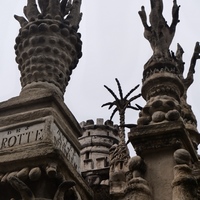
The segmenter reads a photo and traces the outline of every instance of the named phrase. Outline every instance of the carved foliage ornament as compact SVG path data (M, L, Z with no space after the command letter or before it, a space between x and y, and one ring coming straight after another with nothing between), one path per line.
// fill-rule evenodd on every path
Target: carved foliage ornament
M22 27L23 27L29 23L27 22L32 22L38 19L53 19L64 22L65 23L75 27L78 27L82 15L80 11L81 0L74 0L72 4L72 0L38 0L39 8L38 10L38 8L35 0L28 0L27 4L28 5L24 7L24 13L27 19L23 17L15 15L15 17L19 22L21 26Z
M179 21L179 7L176 0L173 1L172 16L172 21L170 27L167 23L165 19L162 14L163 10L163 1L161 0L151 0L151 12L149 18L150 16L150 27L147 23L147 17L144 6L143 5L140 12L139 10L139 14L141 18L144 28L144 34L145 38L149 41L154 54L153 55L154 59L167 58L167 59L170 57L169 52L169 48L173 39L175 33L176 27Z

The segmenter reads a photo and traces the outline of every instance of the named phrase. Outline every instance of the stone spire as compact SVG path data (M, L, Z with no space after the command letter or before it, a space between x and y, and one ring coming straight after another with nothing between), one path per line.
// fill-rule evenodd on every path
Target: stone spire
M179 7L177 4L176 0L173 1L172 16L172 21L169 27L162 14L163 8L163 4L162 0L151 1L151 8L150 19L151 27L147 23L147 19L144 6L139 12L144 28L144 36L149 41L153 51L153 55L144 66L143 79L142 94L147 103L140 114L140 118L138 120L138 125L158 124L162 122L183 121L185 126L190 133L195 149L199 143L200 139L197 129L197 122L190 105L187 104L187 90L193 82L193 76L197 59L199 59L200 48L198 42L196 43L193 55L191 61L188 73L185 79L183 75L184 69L184 63L182 59L182 56L184 52L179 43L177 46L177 51L175 55L169 48L175 33L176 27L179 21Z
M152 62L152 64L156 62L172 61L172 58L169 51L169 48L173 39L175 33L176 27L179 21L179 7L177 4L176 0L174 0L174 2L172 10L172 21L170 27L167 23L165 19L162 14L163 10L163 4L162 0L151 0L151 12L149 16L149 20L151 25L150 27L147 23L147 18L144 6L143 5L140 12L139 10L139 15L140 15L144 28L144 35L146 39L150 42L151 47L153 51L153 55L151 59L149 61L146 67L148 67Z
M76 66L82 54L81 51L82 43L80 39L81 35L77 32L82 15L80 11L81 0L74 0L73 2L70 0L45 0L47 1L39 0L37 5L35 0L28 0L27 6L24 7L24 13L26 17L14 16L19 22L21 27L18 35L16 39L15 51L16 53L16 60L19 65L18 66L21 73L21 77L22 93L29 91L33 92L41 91L42 88L57 94L62 97L71 75L72 71Z
M172 11L172 21L170 27L166 21L162 14L163 10L163 4L162 0L155 0L151 2L151 8L150 19L151 27L147 23L147 19L145 9L143 6L139 14L141 18L144 28L144 34L145 38L149 41L153 51L153 55L145 65L144 67L143 78L142 94L143 98L147 101L147 103L141 113L138 122L139 125L143 125L154 124L162 122L173 121L181 121L181 114L180 99L183 95L184 91L184 86L183 82L181 78L181 73L180 66L174 54L170 52L169 48L175 33L177 23L179 22L179 7L177 4L176 0L174 0Z
M197 187L195 183L195 179L192 174L193 172L192 167L193 163L198 163L198 157L196 148L200 141L200 136L196 128L197 124L196 119L191 108L187 103L187 91L193 80L194 69L197 61L200 57L200 50L198 41L196 44L189 69L188 75L185 79L183 75L184 69L184 64L182 57L184 52L179 44L176 54L170 51L170 46L172 42L179 19L179 7L176 0L173 0L172 15L172 21L169 26L163 16L163 0L150 0L151 6L151 12L149 16L150 25L147 24L147 16L143 5L139 12L144 28L144 36L149 42L154 53L144 66L142 85L142 97L146 100L146 104L141 110L138 121L138 126L131 129L129 133L129 139L136 151L137 155L144 159L147 171L143 175L151 190L152 195L152 199L156 200L163 199L167 200L176 199L196 199L195 195L191 195L196 191ZM178 159L184 154L183 158L190 162L179 163ZM194 187L193 190L185 186L190 180ZM182 174L186 168L187 173ZM146 199L147 196L140 199Z
M19 199L28 200L62 200L66 199L77 200L93 200L93 192L86 184L80 173L80 150L81 146L77 138L81 136L81 128L73 115L65 104L62 98L71 73L76 66L81 55L81 46L80 35L77 31L81 17L80 8L81 0L36 0L28 0L24 10L25 17L15 16L21 26L16 42L15 48L16 52L16 60L19 65L19 69L21 73L21 78L22 90L20 95L0 103L0 111L1 115L0 126L0 199L9 200Z

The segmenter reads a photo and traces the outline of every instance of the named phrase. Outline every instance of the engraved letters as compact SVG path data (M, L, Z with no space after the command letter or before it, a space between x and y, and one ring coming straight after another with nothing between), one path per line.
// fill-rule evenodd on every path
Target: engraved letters
M43 138L44 131L43 130L44 124L36 124L38 125L34 125L27 127L22 127L10 130L0 132L0 150L17 146L25 144L27 144L40 140L44 139Z
M64 135L58 128L54 123L53 125L53 141L56 148L60 149L68 160L77 170L77 171L81 170L79 169L80 165L80 157L78 153L68 140Z
M43 123L35 124L34 125L18 127L14 129L10 129L5 131L0 131L0 150L5 150L9 148L13 148L18 146L31 144L31 143L43 141L44 142L50 142L50 139L53 144L54 144L55 148L59 149L64 155L71 164L79 171L79 167L80 157L77 150L74 147L68 139L59 129L55 123L52 123L51 126L52 127L50 132L44 131L45 123L44 121Z

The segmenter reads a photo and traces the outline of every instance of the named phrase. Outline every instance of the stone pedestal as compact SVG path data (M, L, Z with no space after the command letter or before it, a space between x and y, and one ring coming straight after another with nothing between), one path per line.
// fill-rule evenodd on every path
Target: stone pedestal
M0 182L0 199L9 200L13 198L19 199L22 198L21 186L18 186L24 184L33 194L35 198L53 199L58 192L59 188L66 184L66 191L65 198L69 198L76 199L75 196L79 199L92 199L92 191L85 183L80 174L80 145L77 138L81 136L81 128L65 104L59 97L49 93L43 93L36 96L21 96L13 98L0 104ZM71 181L75 182L74 188Z
M129 139L134 147L137 154L143 158L147 166L147 170L144 178L148 182L152 192L153 199L156 200L162 199L165 200L172 200L172 188L171 184L174 178L173 170L172 170L175 165L173 154L176 149L181 148L187 149L191 156L194 163L198 160L196 152L193 147L192 143L189 137L188 133L185 129L183 124L180 120L180 122L176 122L160 123L156 125L139 126L130 130Z

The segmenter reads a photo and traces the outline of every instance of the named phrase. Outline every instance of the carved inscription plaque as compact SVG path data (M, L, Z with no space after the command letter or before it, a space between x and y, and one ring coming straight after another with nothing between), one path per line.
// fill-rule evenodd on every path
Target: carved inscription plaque
M46 141L50 142L50 138L55 147L55 148L60 149L70 163L75 167L77 171L80 171L80 157L78 152L67 138L57 126L55 123L51 123L51 131L47 133L48 132L44 130L45 124L45 120L44 122L32 125L26 126L20 126L22 127L7 129L9 130L0 131L0 150L5 150L9 148L14 148L18 146L34 143L35 142Z
M0 132L0 150L3 150L7 148L10 148L25 144L29 144L40 140L43 140L44 136L44 123L39 123L41 124L37 124L29 126L24 126L16 128L3 131Z
M53 140L55 147L61 150L71 164L75 167L77 171L80 171L80 157L77 151L72 145L66 137L62 132L57 126L54 122L52 126Z

